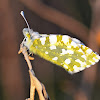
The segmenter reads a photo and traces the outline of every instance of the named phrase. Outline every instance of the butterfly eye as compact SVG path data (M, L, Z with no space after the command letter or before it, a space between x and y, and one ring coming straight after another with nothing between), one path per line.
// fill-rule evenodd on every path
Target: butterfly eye
M25 40L23 41L26 41L26 37Z
M28 37L24 38L24 42L26 42L27 38Z

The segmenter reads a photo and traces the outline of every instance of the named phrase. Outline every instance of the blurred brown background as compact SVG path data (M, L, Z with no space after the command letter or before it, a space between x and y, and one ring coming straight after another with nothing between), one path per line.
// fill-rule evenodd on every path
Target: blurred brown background
M18 56L18 52L20 44L24 36L23 37L22 28L27 27L23 19L20 14L20 11L23 10L31 28L35 31L39 31L37 32L42 33L50 34L48 33L66 34L79 39L95 51L99 53L100 41L100 0L1 0L0 3L0 100L24 100L29 97L29 87L30 83L27 64L26 63L22 54ZM52 100L100 100L100 70L99 66L99 62L97 68L97 64L84 71L81 72L73 75L68 74L64 69L45 60L35 55L34 57L35 59L36 60L32 61L33 68L38 79L44 84L49 95L51 99ZM36 96L34 100L38 100L38 96Z

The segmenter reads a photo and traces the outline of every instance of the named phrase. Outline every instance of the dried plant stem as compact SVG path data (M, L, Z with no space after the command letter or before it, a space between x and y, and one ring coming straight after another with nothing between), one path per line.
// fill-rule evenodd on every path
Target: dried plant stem
M27 52L26 47L21 47L22 52L26 61L28 65L30 71L32 68L32 66L30 61L28 57L28 53Z
M32 80L34 83L36 89L38 93L39 97L40 100L45 100L45 99L42 92L42 86L39 80L34 76L33 75L32 71L30 70L29 69L30 76Z
M27 52L26 47L22 46L22 44L20 45L20 49L18 53L18 54L22 53L24 56L29 68L30 80L31 83L30 86L31 84L30 89L30 98L26 99L27 100L34 100L35 92L35 88L37 90L39 97L40 100L50 100L44 86L36 77L34 72L32 68L31 62L30 62L28 53Z
M34 82L30 74L30 85L31 83L30 88L30 99L33 100L34 100L35 92L35 87Z

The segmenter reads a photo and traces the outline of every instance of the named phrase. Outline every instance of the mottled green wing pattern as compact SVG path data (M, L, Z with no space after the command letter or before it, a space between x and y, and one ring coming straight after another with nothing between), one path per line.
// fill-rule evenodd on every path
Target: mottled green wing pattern
M89 48L84 45L80 43L76 43L72 38L66 35L43 35L42 37L34 40L35 41L29 40L26 45L31 53L33 53L40 56L41 57L53 63L63 67L66 70L70 73L72 73L72 74L80 71L88 67L89 67L99 61L100 57Z

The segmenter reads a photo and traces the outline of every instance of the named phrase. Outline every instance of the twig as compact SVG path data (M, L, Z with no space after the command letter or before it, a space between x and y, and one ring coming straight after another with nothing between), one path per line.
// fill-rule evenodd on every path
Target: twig
M42 86L39 80L34 76L33 75L32 71L30 70L29 69L30 76L34 83L36 89L38 93L39 97L40 100L45 100L45 99L42 92Z
M32 66L30 61L29 58L26 48L27 47L23 47L21 43L20 48L20 49L18 53L18 54L22 53L23 54L26 61L30 70L32 69Z
M42 84L43 89L43 93L46 100L50 100L50 99L46 91L44 84Z
M30 96L31 100L34 100L35 92L35 87L34 82L30 74Z
M26 99L27 100L34 100L35 92L35 88L37 90L39 97L40 100L50 100L44 86L36 77L34 72L32 68L31 62L30 62L28 53L27 52L26 47L22 46L22 44L20 45L20 49L18 53L18 54L22 53L24 56L29 68L30 80L31 83L30 86L31 84L30 89L30 98ZM42 93L42 91L43 91L43 92Z

